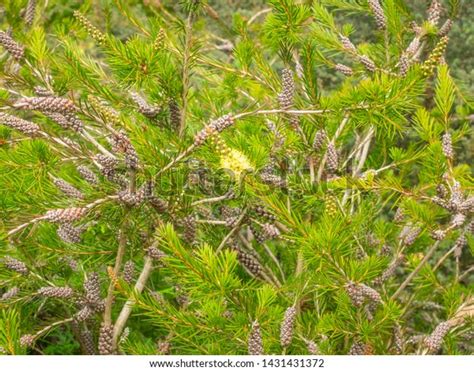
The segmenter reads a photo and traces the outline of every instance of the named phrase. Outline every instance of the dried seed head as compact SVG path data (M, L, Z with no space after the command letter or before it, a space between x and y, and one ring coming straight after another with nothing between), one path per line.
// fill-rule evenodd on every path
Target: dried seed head
M352 345L349 351L349 355L365 355L367 352L367 347L364 343L359 341L355 341Z
M90 331L86 328L82 330L81 329L80 337L80 341L83 347L86 354L89 355L95 355L97 352L96 347L91 331Z
M287 184L286 180L281 177L277 175L266 172L261 172L260 175L262 182L266 184L274 186L280 188L286 188Z
M458 210L459 212L465 214L474 212L474 197L470 197L465 200L459 205Z
M217 133L222 131L226 128L234 124L234 118L230 115L225 115L215 120L213 120L194 136L194 145L198 146L204 143L208 139L213 136Z
M270 221L274 221L276 218L273 214L269 212L266 208L261 205L258 205L253 208L253 209L256 214L262 218L263 218ZM236 213L239 214L241 210L239 208Z
M328 138L327 133L325 129L319 129L316 133L314 137L313 144L313 149L317 151L319 151L325 147L328 141Z
M467 239L464 233L460 235L455 242L454 246L454 256L459 259L462 254L462 250L467 244Z
M306 343L308 351L311 355L319 355L321 351L320 350L317 344L313 341L307 341Z
M154 105L150 105L144 98L137 93L133 92L131 96L133 100L138 107L138 111L145 116L151 119L155 118L160 112L161 111L160 107Z
M40 111L44 113L59 113L64 115L68 117L76 113L77 109L72 101L66 98L56 97L25 97L20 99L15 103L14 107L23 109L36 110Z
M23 17L26 25L31 26L31 25L33 22L35 15L36 7L37 3L36 0L29 0L25 9L25 12Z
M466 219L466 217L464 214L458 213L459 214L455 214L451 220L450 228L454 228L453 229L461 227L464 223Z
M393 337L392 335L394 353L397 354L403 354L403 352L404 342L400 325L396 325L393 330Z
M346 291L348 294L354 306L358 307L361 306L364 300L364 294L360 286L351 281L349 281L345 286Z
M196 218L192 215L188 215L180 220L180 223L184 228L183 238L186 243L191 244L195 243L197 227Z
M54 179L53 183L66 195L73 198L82 199L84 198L84 195L77 189L69 183L61 179Z
M24 47L15 41L13 39L9 34L3 31L0 31L0 45L2 45L6 50L15 60L19 61L23 58L24 54Z
M176 129L180 126L181 117L181 113L180 108L176 100L175 99L171 99L168 104L170 122L172 127Z
M237 252L237 258L240 264L244 267L251 273L257 277L262 273L263 269L263 268L259 262L250 254L243 251L242 250L239 246L233 246L232 249Z
M399 72L400 76L405 77L408 71L410 64L409 58L408 57L406 53L403 53L400 58L399 63Z
M387 268L382 274L382 275L374 280L374 285L380 285L382 284L395 274L396 269L402 264L404 260L404 256L402 255L393 260Z
M87 167L82 165L81 165L77 167L77 169L82 178L88 182L89 183L95 185L99 183L99 179L95 173Z
M361 55L360 57L359 55L359 60L369 72L374 72L376 69L375 63L367 56L365 55Z
M450 31L452 27L453 23L451 19L447 19L441 27L438 32L438 36L443 37L443 36L447 36Z
M171 348L171 344L169 341L165 340L159 340L157 343L157 353L162 355L166 355L170 354Z
M265 223L262 227L262 231L266 239L272 239L276 238L280 236L280 232L278 228L273 224L269 223Z
M353 71L351 67L339 63L335 65L336 72L337 71L347 76L351 76L353 75Z
M121 131L114 134L112 138L112 142L113 150L117 152L124 153L125 155L125 162L127 166L131 169L137 169L139 162L138 156L136 151L125 132Z
M74 316L74 319L78 322L83 322L90 318L91 318L95 311L90 307L89 306L85 306L79 310Z
M155 260L160 260L165 257L166 257L166 254L162 251L155 247L152 246L147 249L146 254L151 258Z
M95 272L91 272L88 276L84 283L85 299L87 304L93 307L98 305L102 302L100 292L100 288L99 275Z
M0 301L6 301L16 297L19 292L20 291L18 287L14 287L8 290L0 297Z
M60 113L57 113L53 112L51 113L47 113L47 116L57 123L58 124L65 129L71 129L77 132L79 132L83 130L84 125L82 121L74 115L70 115L67 117Z
M0 123L22 132L28 135L33 135L37 133L41 128L36 124L8 114L0 112Z
M444 338L450 330L454 325L454 323L450 321L446 321L440 323L429 336L425 339L424 344L428 349L429 353L433 353L437 352L440 348L442 344Z
M359 286L362 294L364 297L368 299L371 304L378 304L382 302L381 296L380 295L376 290L364 284L360 284Z
M263 355L264 353L262 337L260 327L258 321L254 321L248 338L248 351L249 355Z
M435 26L438 24L442 8L441 9L441 5L438 0L433 0L427 12L427 19L431 24Z
M39 289L38 288L37 294L41 296L52 298L69 298L74 294L73 290L69 287L43 287Z
M435 240L439 241L443 240L446 236L446 231L440 229L432 232L432 236Z
M351 42L349 38L341 34L340 33L339 38L340 40L344 49L352 53L357 53L357 50L353 43Z
M393 218L394 222L399 223L400 223L404 220L405 214L404 216L404 211L402 207L398 207Z
M113 326L109 325L107 325L103 323L101 326L99 334L98 344L99 354L102 355L109 355L113 354Z
M20 345L23 347L29 347L33 345L35 341L35 337L34 336L30 334L25 334L27 335L23 335L20 339Z
M295 90L295 86L293 77L293 73L290 69L286 68L282 70L282 90L278 96L278 100L280 105L281 110L289 110L293 105L293 101Z
M449 160L453 160L454 156L454 153L452 145L452 141L451 136L449 132L447 132L443 135L442 140L442 149L444 154Z
M7 269L14 271L23 275L28 275L29 271L25 264L22 262L14 258L7 256L3 259L3 263Z
M74 16L91 37L99 44L105 44L106 40L106 36L96 27L80 12L76 10L76 11L73 12Z
M368 0L368 4L372 12L373 12L377 27L383 31L386 27L386 18L383 9L380 4L378 0Z
M57 234L61 239L62 240L67 243L80 243L81 241L81 235L83 231L83 228L73 226L73 225L69 223L65 223L60 225L60 226L57 230Z
M281 346L286 348L290 345L292 340L296 316L297 312L295 307L291 306L286 310L283 321L280 328L280 342Z
M123 277L124 281L130 284L133 282L134 278L135 267L135 263L131 260L129 260L125 263L123 271Z
M42 86L36 86L35 85L34 90L35 95L43 97L53 96L53 92L49 90L49 89Z
M337 170L338 166L338 154L335 146L334 143L330 142L327 146L326 159L326 165L327 169L330 173L334 173Z
M88 209L84 208L72 207L73 208L58 209L48 210L44 216L45 219L54 223L67 223L75 221L83 217L87 213Z
M402 243L408 246L412 245L415 241L418 236L421 232L421 228L417 227L405 226L400 234L399 238L401 239Z

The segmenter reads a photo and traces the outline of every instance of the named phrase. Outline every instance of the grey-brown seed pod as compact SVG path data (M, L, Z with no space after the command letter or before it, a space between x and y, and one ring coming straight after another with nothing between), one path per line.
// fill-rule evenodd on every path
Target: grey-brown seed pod
M282 110L288 110L293 106L293 102L295 90L295 86L293 77L293 73L290 69L286 68L282 70L282 89L278 97L279 105Z
M441 5L439 1L437 0L433 0L427 12L427 19L432 25L436 26L438 23L440 18L441 12Z
M7 256L3 259L3 263L7 269L14 271L23 275L27 275L29 274L29 270L28 269L24 263L14 258Z
M353 283L355 282L349 281L345 286L346 291L348 294L354 306L358 307L361 306L364 300L364 294L362 290L361 289L360 285Z
M54 179L53 182L64 194L72 198L83 199L84 195L77 189L69 183L61 179Z
M16 297L19 292L20 291L18 287L15 286L8 290L0 297L0 301L6 301Z
M83 129L84 125L82 121L74 115L70 115L67 117L60 113L52 112L50 113L46 113L47 116L58 124L65 129L71 129L77 132L81 132Z
M280 232L278 228L273 224L269 223L265 223L262 227L262 231L266 239L272 239L276 238L280 236Z
M132 260L128 260L124 265L123 273L123 277L124 281L130 284L133 282L134 278L135 268L135 264Z
M357 53L357 50L353 43L351 42L349 38L341 34L340 33L339 38L344 49L352 53Z
M36 8L37 3L36 0L28 0L27 6L26 6L23 18L25 22L26 25L31 26L33 22L35 14Z
M326 159L326 165L327 169L330 173L334 173L337 170L339 162L338 158L338 154L335 146L334 143L330 142L327 146Z
M35 341L35 337L34 336L30 334L25 334L27 335L23 335L20 339L20 345L23 347L29 347L33 345Z
M166 255L164 252L155 247L152 246L148 248L146 252L149 257L155 260L160 260L167 256Z
M400 58L399 61L399 72L400 76L405 77L408 71L410 64L409 59L406 53L403 53Z
M319 151L325 147L328 141L328 138L327 133L325 129L319 129L315 134L312 147L315 151Z
M68 116L72 115L76 113L77 109L73 102L66 98L56 97L25 97L20 99L15 103L14 107L23 109L36 110L40 111L44 113L59 113Z
M467 239L464 233L462 233L456 240L454 246L453 245L454 251L454 257L459 259L462 254L462 250L467 244Z
M263 355L264 353L262 337L261 333L260 326L257 320L256 320L252 323L252 327L248 338L248 351L249 355Z
M442 140L442 149L444 154L449 160L453 160L454 156L454 151L452 145L452 141L451 136L449 132L447 132L443 135Z
M83 230L83 228L73 226L73 225L69 223L65 223L60 225L60 226L57 230L57 234L61 239L62 240L67 243L80 243L81 241L81 237Z
M7 126L31 136L36 134L40 129L38 125L32 122L4 113L0 112L0 123Z
M151 119L155 118L160 112L161 110L158 106L152 105L147 102L144 98L137 93L133 92L135 93L131 93L131 96L133 100L138 107L138 112Z
M454 322L448 320L437 325L433 332L425 339L424 343L428 350L430 354L436 353L441 347L444 338L450 330L454 325Z
M353 75L353 71L351 67L339 63L335 65L336 72L337 71L347 76L351 76Z
M368 4L374 15L377 27L383 31L386 27L386 18L383 9L380 4L378 0L368 0Z
M86 328L81 330L80 335L80 340L83 346L84 350L87 355L93 355L97 354L96 346L91 332Z
M0 43L15 60L19 61L23 58L24 54L24 47L20 44L13 40L13 38L7 33L3 31L0 31Z
M98 347L100 356L101 355L112 355L113 353L113 326L109 325L107 325L103 323L101 326L99 334Z
M281 346L285 348L290 345L293 337L295 322L297 311L295 306L291 306L286 310L283 321L282 321L280 329L280 342Z
M77 169L82 178L92 185L96 185L99 183L99 179L95 173L87 167L83 165L81 165L77 167Z
M86 208L74 207L69 208L61 209L55 209L47 211L44 217L47 220L56 223L66 223L75 221L83 217L87 213L88 209Z
M361 55L360 57L359 55L359 60L364 67L370 72L374 72L376 70L376 66L374 62L367 56L365 55Z
M39 289L38 288L37 293L38 295L51 298L70 298L73 294L74 292L72 288L68 287L43 287Z
M451 19L447 19L444 23L440 28L438 32L438 36L442 37L447 36L451 29L453 24L453 22Z
M359 341L355 341L352 345L349 351L349 355L365 355L366 353L367 347L364 343Z
M181 113L180 108L176 100L175 99L171 99L168 104L169 116L170 123L173 128L176 129L180 126L181 117Z

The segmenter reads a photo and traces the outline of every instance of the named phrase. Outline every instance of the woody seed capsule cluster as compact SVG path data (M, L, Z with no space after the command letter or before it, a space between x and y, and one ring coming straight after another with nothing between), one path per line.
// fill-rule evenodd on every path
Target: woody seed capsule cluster
M52 298L70 298L73 294L73 290L69 287L43 287L39 289L38 288L37 294L41 296Z
M64 116L63 114L59 113L51 112L53 113L47 113L48 117L49 117L58 124L65 129L71 129L77 132L79 132L83 130L83 126L84 126L83 122L75 116L73 115L68 115L68 117Z
M181 119L181 114L179 106L176 100L175 99L171 99L168 104L169 116L170 121L171 125L175 129L179 127Z
M160 112L160 108L156 106L152 105L149 104L143 97L136 93L132 93L131 96L133 100L138 107L138 111L145 116L151 119L155 118L158 114Z
M34 90L35 95L43 97L52 96L53 94L49 89L42 86L36 86L35 85Z
M64 194L70 197L79 199L83 199L84 195L77 189L69 183L61 179L55 179L53 182Z
M442 149L444 154L449 160L453 160L454 156L454 150L453 152L452 141L451 136L449 132L446 132L442 137Z
M87 167L82 165L81 165L77 167L77 169L82 178L88 182L89 183L95 185L99 183L99 179L95 173Z
M7 291L0 297L0 301L5 301L14 298L19 292L20 291L18 287L15 286Z
M87 328L82 330L81 329L80 338L80 339L85 351L87 355L92 355L96 354L96 349L93 337L91 331L90 332Z
M0 31L0 45L2 45L15 60L19 61L23 58L24 54L24 47L15 41L14 41L12 37L5 32L4 31Z
M361 55L360 57L359 55L359 60L364 67L370 72L374 72L376 69L375 63L367 56L365 55Z
M338 63L338 64L335 65L336 72L337 71L347 76L349 76L353 75L353 69L343 64Z
M77 110L73 102L66 98L56 97L25 97L18 99L14 106L18 108L33 110L37 110L46 113L59 113L68 116L73 115Z
M357 53L357 50L353 43L351 42L349 38L341 34L340 33L339 37L343 47L345 50L350 52Z
M409 59L406 53L403 53L400 58L399 63L399 72L400 76L404 77L407 73L409 68L410 62L409 64Z
M22 132L28 135L33 135L37 133L40 129L38 125L32 122L4 113L0 113L0 123Z
M133 282L135 269L135 264L132 260L128 260L125 264L124 266L123 273L123 277L124 281L130 284Z
M278 228L274 225L270 223L265 223L262 227L262 231L266 239L272 239L276 238L280 236L280 232Z
M404 245L409 246L413 244L418 236L421 232L421 228L417 227L414 227L407 225L402 230L399 236L399 238Z
M166 254L158 248L152 246L147 249L146 254L151 258L155 260L160 260L166 256Z
M433 0L427 12L427 19L431 24L435 26L438 24L441 13L441 5L438 0Z
M443 37L443 36L447 36L450 31L452 27L453 23L451 19L447 19L441 27L438 32L438 36Z
M327 146L326 161L326 165L327 169L330 173L334 173L337 170L338 166L338 154L336 149L334 143L330 142Z
M73 14L80 24L95 41L100 44L104 44L106 42L106 38L104 34L97 28L80 12L76 10Z
M382 30L386 28L386 18L383 9L380 4L378 0L368 0L368 4L372 12L373 12L377 27Z
M36 0L29 0L27 4L27 6L25 10L24 17L25 24L29 26L33 23L37 3Z
M66 223L75 221L83 217L87 212L88 208L72 207L73 208L58 209L48 210L44 216L45 219L54 223Z
M280 332L280 343L282 347L288 347L291 343L293 336L296 314L297 312L295 307L291 306L286 310L283 321L281 325Z
M35 338L34 336L30 334L25 334L27 335L23 335L20 339L20 345L23 347L28 347L33 345L35 340Z
M467 239L464 233L457 238L453 247L454 247L454 255L457 259L458 258L462 255L462 250L467 244Z
M395 274L396 269L400 266L404 259L404 258L403 254L402 256L398 257L393 261L392 262L382 274L382 275L374 280L374 285L379 285L383 283Z
M312 145L314 150L319 151L323 148L324 148L328 140L328 138L327 133L325 129L319 129L314 136L313 145Z
M104 355L109 355L113 354L113 326L104 324L102 324L100 329L98 343L99 354Z
M189 215L181 219L180 223L183 225L184 229L183 240L189 244L193 244L195 242L197 226L196 222L196 218L192 215Z
M281 109L286 110L290 109L293 105L293 101L295 89L293 74L290 69L286 68L282 70L282 90L278 97L279 104Z
M213 120L194 136L194 145L198 146L204 143L208 139L218 133L222 131L226 128L234 124L234 118L230 115L225 115L215 120Z
M60 225L60 226L57 230L57 234L64 242L71 243L80 243L81 241L81 236L83 229L83 228L76 227L69 223L65 223Z
M137 153L131 142L127 135L123 132L117 132L112 139L112 144L114 151L124 153L125 155L125 162L127 166L131 169L137 169L139 161Z
M438 324L434 331L425 339L424 344L428 349L429 353L433 353L437 352L440 348L442 344L444 338L450 330L454 325L454 323L450 321L445 321Z
M23 275L28 275L29 271L25 264L22 262L14 258L8 256L3 259L3 263L7 269L14 271Z
M248 351L249 355L263 355L264 353L263 344L260 327L258 321L254 321L248 338Z

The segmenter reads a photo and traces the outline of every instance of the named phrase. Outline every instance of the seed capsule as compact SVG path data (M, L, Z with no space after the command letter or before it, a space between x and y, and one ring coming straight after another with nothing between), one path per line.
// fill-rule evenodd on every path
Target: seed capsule
M249 355L263 355L264 353L263 344L260 327L258 321L254 321L248 338L248 351Z

